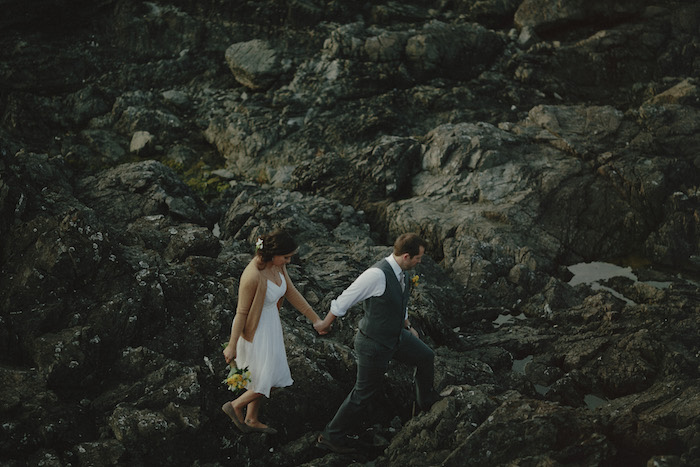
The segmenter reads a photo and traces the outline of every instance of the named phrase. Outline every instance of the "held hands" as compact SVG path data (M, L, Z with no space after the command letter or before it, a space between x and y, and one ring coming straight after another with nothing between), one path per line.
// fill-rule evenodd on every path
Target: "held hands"
M328 334L329 330L329 327L326 327L324 320L320 319L313 323L314 330L315 329L318 333L320 335L324 335Z
M314 323L314 328L320 335L324 335L329 333L333 322L336 318L333 314L329 312L323 320L319 320Z

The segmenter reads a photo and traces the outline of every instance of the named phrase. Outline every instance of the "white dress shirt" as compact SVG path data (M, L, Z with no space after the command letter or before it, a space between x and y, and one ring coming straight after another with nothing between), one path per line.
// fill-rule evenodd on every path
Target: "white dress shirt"
M386 289L386 277L384 273L381 269L375 267L371 267L366 270L336 299L331 301L330 312L334 315L338 317L344 316L349 308L363 300L369 298L383 295ZM393 254L385 258L392 268L398 280L401 272L401 268L396 261ZM405 319L408 319L407 307L405 310Z

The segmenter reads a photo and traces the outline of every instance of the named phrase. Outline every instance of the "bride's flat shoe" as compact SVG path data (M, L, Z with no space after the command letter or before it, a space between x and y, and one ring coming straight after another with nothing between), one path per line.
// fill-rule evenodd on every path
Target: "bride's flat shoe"
M236 414L231 402L226 402L222 407L222 411L228 415L239 430L244 433L248 433L251 427L240 421Z

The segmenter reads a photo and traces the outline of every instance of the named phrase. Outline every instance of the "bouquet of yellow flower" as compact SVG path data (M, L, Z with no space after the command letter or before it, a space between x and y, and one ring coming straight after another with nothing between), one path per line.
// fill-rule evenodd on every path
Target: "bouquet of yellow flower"
M234 391L234 392L240 389L245 389L250 381L250 373L247 367L240 370L236 365L234 361L230 365L229 373L227 377L223 382L227 385L229 390Z

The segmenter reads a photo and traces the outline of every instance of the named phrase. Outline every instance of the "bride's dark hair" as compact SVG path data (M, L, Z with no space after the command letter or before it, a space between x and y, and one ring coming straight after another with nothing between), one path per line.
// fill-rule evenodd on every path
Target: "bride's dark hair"
M256 255L260 256L261 260L264 262L268 262L272 260L273 256L278 255L285 255L293 252L297 250L298 246L293 237L283 230L277 230L268 234L261 235L256 242Z

